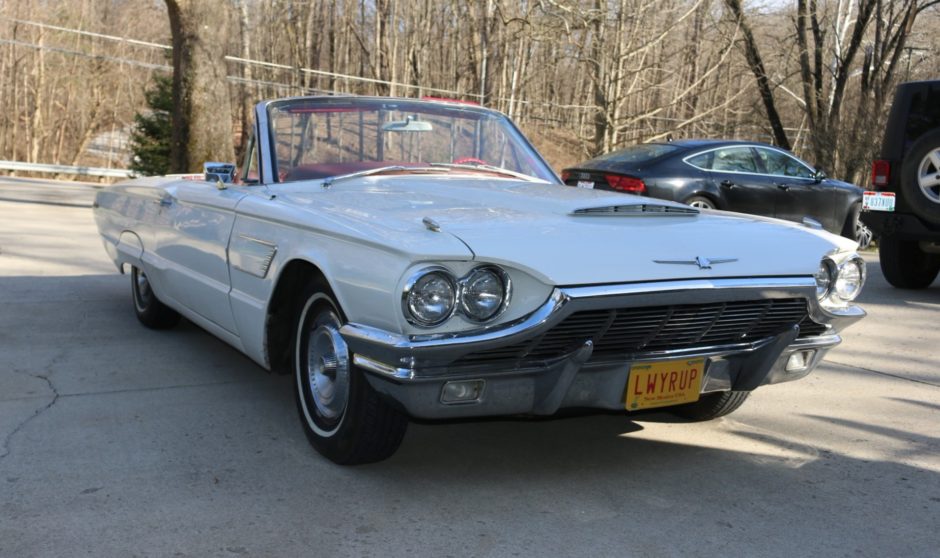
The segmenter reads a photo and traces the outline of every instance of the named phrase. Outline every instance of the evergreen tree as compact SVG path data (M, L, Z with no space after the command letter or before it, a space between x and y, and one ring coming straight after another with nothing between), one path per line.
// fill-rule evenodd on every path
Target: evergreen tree
M135 125L130 137L130 144L133 155L129 168L137 174L147 176L168 174L170 167L170 160L172 133L171 115L173 107L172 94L172 76L155 74L153 87L145 91L145 100L150 110L143 114L137 113L134 118Z

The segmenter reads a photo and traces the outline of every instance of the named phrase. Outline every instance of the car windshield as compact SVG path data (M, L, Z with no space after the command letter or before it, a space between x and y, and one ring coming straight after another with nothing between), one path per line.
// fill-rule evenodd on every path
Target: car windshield
M274 175L279 182L327 178L393 167L393 172L427 171L432 168L444 172L486 173L492 175L519 175L552 182L557 181L553 172L512 123L500 113L464 103L339 97L292 99L271 103L267 109L273 152Z
M642 163L653 160L673 152L679 149L678 147L666 144L640 144L602 155L594 159L596 161L603 161L619 163Z

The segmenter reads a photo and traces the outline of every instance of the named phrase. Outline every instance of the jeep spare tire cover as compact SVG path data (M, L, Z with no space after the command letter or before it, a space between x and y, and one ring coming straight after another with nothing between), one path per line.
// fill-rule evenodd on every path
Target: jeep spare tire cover
M940 224L940 129L935 129L923 135L914 142L904 159L902 167L901 184L902 193L910 206L912 211L920 217L931 222Z

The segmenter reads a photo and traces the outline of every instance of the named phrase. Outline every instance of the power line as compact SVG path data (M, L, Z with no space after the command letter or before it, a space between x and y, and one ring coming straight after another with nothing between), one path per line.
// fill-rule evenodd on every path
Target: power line
M172 70L172 66L142 62L123 58L97 54L92 54L65 48L42 45L7 39L0 39L0 44L6 44L39 50L46 50L71 55L79 56L92 59L112 62L134 66L142 67L154 70Z
M135 45L168 50L172 50L172 46L108 35L81 30L73 29L37 22L7 17L8 16L0 16L0 20L4 20L20 24L28 25L86 36L103 39L122 42Z

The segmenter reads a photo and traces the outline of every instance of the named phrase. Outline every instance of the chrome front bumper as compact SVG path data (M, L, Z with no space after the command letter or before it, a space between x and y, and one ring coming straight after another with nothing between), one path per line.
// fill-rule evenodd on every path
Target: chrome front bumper
M842 341L837 332L866 314L854 305L837 314L824 311L815 302L815 281L811 278L765 278L754 280L706 280L556 289L545 304L530 315L514 323L464 334L403 336L351 323L341 329L357 366L366 371L370 384L413 416L424 418L447 418L529 414L550 415L562 408L572 407L623 410L625 389L632 363L698 357L707 359L702 393L731 390L750 391L759 386L798 379L812 371L828 350ZM799 327L755 342L638 353L614 360L592 357L594 346L591 340L561 358L518 365L464 365L459 360L466 355L517 344L540 336L576 311L629 307L737 301L775 298L804 298L810 302L810 318L831 328L822 335L799 338ZM481 379L483 386L480 396L471 402L443 403L442 393L446 383ZM799 350L809 357L803 368L787 372L787 361Z

